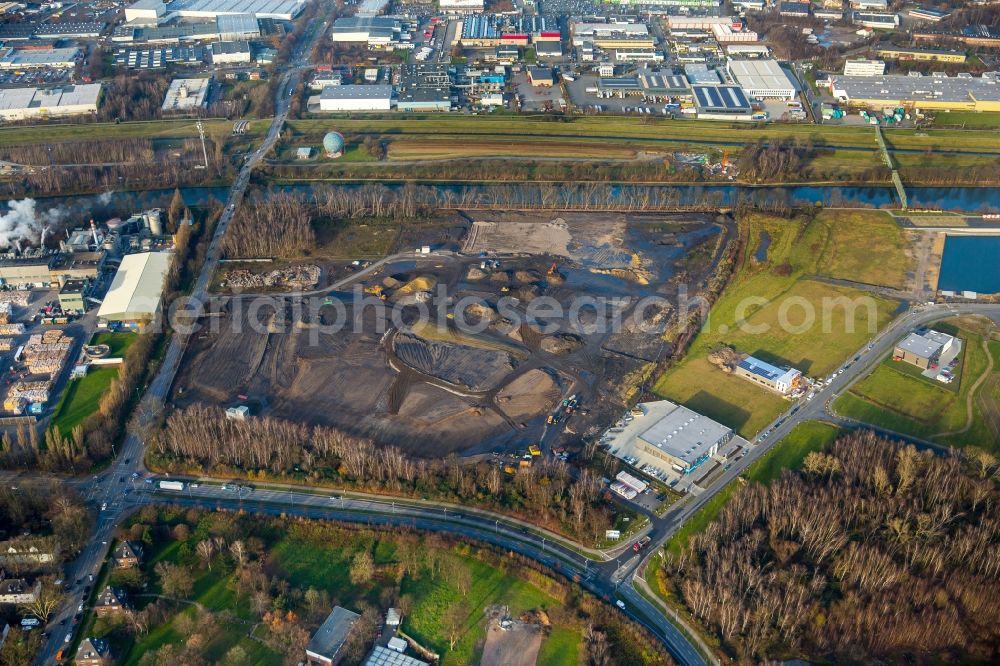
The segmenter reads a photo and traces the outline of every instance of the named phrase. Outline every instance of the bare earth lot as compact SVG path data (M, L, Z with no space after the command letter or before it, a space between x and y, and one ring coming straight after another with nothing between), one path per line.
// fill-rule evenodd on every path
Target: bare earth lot
M320 294L310 307L297 307L288 295L223 297L222 313L192 339L173 395L175 406L204 401L225 406L244 403L256 414L345 429L423 455L476 454L498 447L510 450L538 442L551 447L570 442L622 408L624 379L670 349L661 332L673 320L680 283L696 295L734 229L728 220L703 215L659 216L565 213L531 215L471 213L461 253L444 249L438 254L393 262L357 282L358 291ZM544 297L564 315L538 321L531 318L533 300ZM562 401L575 393L581 409L550 424L546 422ZM642 314L661 328L640 326L630 318L643 299L654 296L661 300ZM581 297L614 299L626 324L616 329L614 312L601 303L578 305ZM380 304L397 312L382 322L375 311ZM424 309L432 315L427 321L418 317Z

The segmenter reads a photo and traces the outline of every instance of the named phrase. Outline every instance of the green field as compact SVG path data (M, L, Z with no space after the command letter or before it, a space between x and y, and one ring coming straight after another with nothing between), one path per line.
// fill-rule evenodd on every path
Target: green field
M102 397L118 374L118 366L94 368L86 376L80 379L70 381L64 390L56 409L52 422L52 427L58 427L63 436L68 436L73 428L89 416L97 411Z
M110 348L110 356L115 358L124 357L127 351L136 339L136 333L126 332L102 332L95 333L88 344L93 345L107 344Z
M920 376L916 369L888 359L855 384L834 402L834 410L847 417L894 431L953 446L973 445L996 451L1000 437L997 427L998 397L995 392L996 375L1000 374L1000 365L995 364L988 377L979 383L988 369L988 354L983 348L984 330L966 318L958 332L963 341L961 369L952 385L945 385ZM1000 341L992 340L987 343L989 355L1000 356ZM974 386L977 391L969 399Z
M710 353L724 344L772 363L790 365L813 377L822 377L834 370L889 322L897 302L858 289L825 283L811 278L824 266L837 273L868 263L869 247L864 234L833 231L851 221L864 223L867 217L844 219L837 214L825 211L813 219L786 220L753 214L744 223L748 242L733 279L711 309L708 322L691 345L688 355L659 379L654 391L736 429L743 437L752 438L790 405L785 399L749 381L727 373L708 362ZM899 262L903 249L883 245L884 262ZM757 259L759 240L765 232L771 239L764 262Z
M913 261L907 254L908 243L902 229L887 212L866 210L826 210L819 217L819 221L826 225L828 230L827 238L817 269L820 274L834 278L901 289L905 286L908 272L913 271Z
M70 124L37 125L22 127L0 128L0 147L9 145L135 138L170 139L197 138L198 133L194 120L189 119L115 123L92 123ZM205 119L204 123L206 135L228 135L234 122L223 119ZM266 131L268 121L251 121L248 131L248 135L260 135Z
M797 469L809 453L820 450L835 440L839 432L837 428L829 424L821 422L810 421L798 424L785 438L781 440L762 458L750 465L737 482L731 483L721 490L683 524L664 546L669 553L679 554L691 537L705 529L719 514L741 483L754 482L768 485L780 476L785 469Z
M935 114L934 121L934 126L961 126L972 129L993 129L1000 128L1000 112L979 112L953 111L948 113L940 112Z

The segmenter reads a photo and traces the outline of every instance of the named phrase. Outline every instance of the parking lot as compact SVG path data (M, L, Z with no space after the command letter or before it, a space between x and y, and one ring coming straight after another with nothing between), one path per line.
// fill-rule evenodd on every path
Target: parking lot
M72 74L72 70L68 69L43 69L41 70L30 70L26 71L16 70L0 70L0 85L56 84L70 81Z

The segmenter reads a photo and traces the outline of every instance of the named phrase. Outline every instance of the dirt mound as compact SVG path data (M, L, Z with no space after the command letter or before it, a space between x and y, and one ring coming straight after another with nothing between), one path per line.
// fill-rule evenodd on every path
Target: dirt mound
M722 346L709 353L708 357L708 361L712 364L719 367L727 372L731 372L739 363L742 359L740 354L728 347Z
M515 368L515 360L508 352L480 349L456 344L426 340L414 335L398 334L394 342L394 350L399 360L410 367L454 385L465 387L473 391L481 391L490 390L498 386L506 375Z
M578 336L570 334L560 334L543 337L540 342L540 348L547 353L556 354L566 354L576 350L583 346L583 342Z
M533 369L516 378L498 393L496 399L497 405L512 419L516 421L525 420L553 409L560 399L560 388L554 376L544 369Z
M437 279L431 276L420 276L411 280L397 289L396 294L400 296L405 296L413 294L417 292L424 292L433 290L437 284Z
M532 270L517 270L514 276L516 281L520 283L529 283L539 281L541 278L540 274L536 271Z
M488 273L480 268L475 266L470 267L466 275L466 279L470 281L478 281L483 279L487 277Z
M476 321L488 321L490 324L496 322L499 316L495 309L485 302L471 304L464 309L464 313L467 319L472 319Z
M389 289L394 289L400 286L402 283L401 281L395 278L390 276L386 276L382 281L382 286Z
M514 295L523 301L529 302L541 295L541 288L537 285L533 284L529 284L519 287L514 293Z
M490 281L495 284L509 284L511 280L510 275L506 272L502 271L498 271L490 274Z

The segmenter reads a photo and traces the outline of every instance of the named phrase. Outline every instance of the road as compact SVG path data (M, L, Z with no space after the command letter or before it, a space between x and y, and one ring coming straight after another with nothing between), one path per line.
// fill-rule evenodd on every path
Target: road
M67 603L54 615L47 627L49 638L41 648L36 663L47 665L56 663L56 652L72 643L64 640L67 634L76 630L73 617L79 604L85 602L90 591L87 587L90 575L96 576L107 554L108 546L115 528L125 513L132 509L128 501L134 485L133 474L138 475L142 469L144 448L143 431L159 416L183 354L188 337L178 333L172 336L159 371L144 394L115 463L107 470L91 480L90 495L101 507L91 539L78 558L67 566L64 578L69 586ZM325 33L326 22L315 18L303 37L302 43L293 53L277 88L274 117L262 145L246 161L234 181L207 251L206 259L190 295L192 303L204 302L209 281L219 263L221 241L245 195L253 170L278 140L287 116L291 99L287 91L297 85L304 69L309 66L308 59L315 42Z

